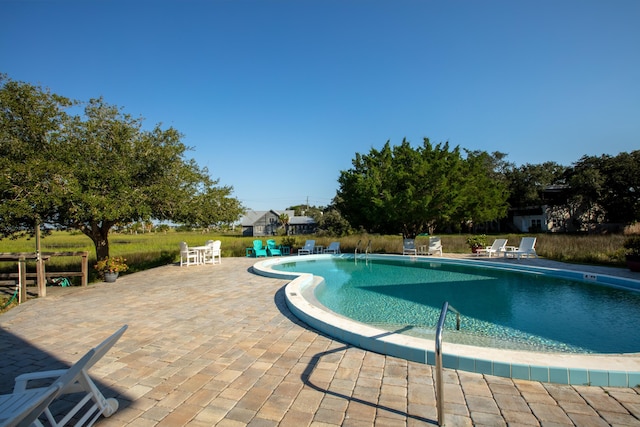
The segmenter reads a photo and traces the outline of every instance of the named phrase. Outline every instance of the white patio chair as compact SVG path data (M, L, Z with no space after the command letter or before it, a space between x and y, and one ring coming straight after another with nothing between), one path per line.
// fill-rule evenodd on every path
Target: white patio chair
M429 240L429 245L427 249L427 255L434 255L438 253L438 251L441 257L443 254L443 250L441 240L439 237L430 237Z
M70 368L66 370L64 374L60 376L49 386L20 391L15 391L11 394L4 395L0 395L0 426L4 427L25 426L33 426L42 427L43 425L39 419L40 415L46 410L53 400L57 398L67 386L74 382L84 368L93 356L96 350L92 349Z
M340 252L340 242L336 242L331 242L329 246L324 250L324 253L337 254L341 253Z
M490 247L482 248L476 250L476 255L479 256L483 254L490 257L494 254L499 254L506 251L507 239L495 239L493 243Z
M299 249L298 251L298 255L309 254L313 254L315 246L315 240L307 240L305 243L304 247Z
M415 245L415 239L404 239L403 242L403 255L417 255L417 249Z
M525 255L527 259L531 254L536 258L538 258L535 248L536 238L534 237L523 237L520 242L519 246L516 250L510 251L504 251L505 257L516 257L519 259Z
M185 266L196 265L199 263L199 259L200 255L198 251L189 249L189 248L186 242L180 242L180 266L187 265Z
M82 399L68 412L60 420L56 420L48 407L43 411L48 421L52 426L64 426L78 413L83 410L83 415L76 425L92 426L101 415L108 417L117 411L119 405L117 400L113 398L106 399L88 374L88 370L106 354L126 331L128 325L125 325L89 352L90 356L87 361L81 368L79 373L75 375L72 381L62 388L60 395L76 393L84 393ZM39 390L39 388L29 388L29 382L62 377L68 373L69 369L47 371L22 374L15 379L14 393L21 393ZM89 402L93 403L87 408Z
M205 264L209 262L212 264L221 263L221 240L211 240L206 243L207 248L203 254L203 263Z

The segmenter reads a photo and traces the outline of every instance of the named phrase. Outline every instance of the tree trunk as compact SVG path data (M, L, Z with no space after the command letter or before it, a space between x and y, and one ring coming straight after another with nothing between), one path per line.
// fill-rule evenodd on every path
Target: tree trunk
M95 247L97 260L101 260L109 256L109 247L108 234L113 224L106 222L102 222L101 224L93 223L89 226L79 227L85 235L87 235L93 242Z

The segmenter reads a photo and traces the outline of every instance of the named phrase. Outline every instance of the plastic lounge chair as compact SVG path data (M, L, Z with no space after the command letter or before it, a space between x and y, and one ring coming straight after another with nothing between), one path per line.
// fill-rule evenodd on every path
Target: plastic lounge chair
M430 237L429 240L429 245L427 251L427 255L434 255L439 252L440 256L444 255L443 254L443 250L441 240L439 237Z
M280 249L276 244L275 240L271 239L270 239L268 240L267 241L267 251L268 255L273 256L281 256L282 254Z
M262 256L267 257L267 250L265 246L264 248L262 241L260 240L254 240L253 243L253 248L255 256L256 257L260 257Z
M307 240L305 243L304 247L299 249L298 251L298 255L308 254L312 254L314 252L315 244L315 240Z
M489 258L494 254L498 254L506 251L507 239L495 239L493 243L490 247L478 249L476 251L476 255L478 256L482 254L486 254Z
M340 252L340 242L336 242L338 241L334 242L331 242L329 246L324 250L324 253L339 254Z
M404 239L403 242L403 255L417 255L417 250L415 244L415 239Z
M531 254L536 258L538 258L535 248L536 238L534 237L523 237L520 242L519 246L516 250L510 251L504 251L505 257L516 257L519 259L525 255L527 259Z
M203 263L205 264L210 262L212 264L221 263L221 240L210 240L206 242L207 249L203 253ZM217 257L217 262L215 261Z
M186 242L180 242L180 266L187 265L185 266L193 265L197 265L199 262L199 255L198 251L190 250Z
M59 395L78 393L85 393L82 398L61 420L56 420L48 407L44 411L48 421L53 426L64 426L82 409L84 413L76 425L92 426L101 414L108 418L118 410L118 401L113 398L106 399L88 374L88 370L106 354L126 331L128 325L125 325L89 352L85 357L89 356L87 361L73 377L71 381L60 390ZM29 382L54 378L61 378L70 372L70 369L63 369L49 371L29 373L18 376L15 380L14 393L21 393L40 390L42 388L29 388ZM91 405L87 408L89 401Z
M51 403L55 399L60 395L65 388L75 381L78 376L94 355L96 349L92 349L62 375L57 378L50 386L15 392L5 395L0 395L0 426L5 427L12 426L42 426L42 424L38 419Z

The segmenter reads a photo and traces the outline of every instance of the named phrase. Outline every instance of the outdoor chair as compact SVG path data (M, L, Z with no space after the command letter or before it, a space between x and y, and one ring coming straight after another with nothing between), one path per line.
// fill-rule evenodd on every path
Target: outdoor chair
M221 263L221 240L208 240L205 246L208 248L203 251L203 263L205 264L210 262L212 264ZM215 261L217 257L217 262Z
M494 254L499 254L506 251L507 239L495 239L493 243L490 247L476 249L476 255L479 256L483 254L488 255L489 258Z
M299 249L298 251L298 255L311 254L313 254L315 246L315 240L307 240L305 243L304 247Z
M62 375L57 378L50 386L20 391L14 391L12 394L0 395L0 426L4 427L23 426L43 426L39 419L41 415L48 407L62 392L65 388L75 381L82 369L86 366L90 359L94 356L95 350L92 349Z
M417 249L415 245L415 239L404 239L403 242L403 255L417 255Z
M49 423L53 426L64 426L82 410L83 414L76 425L92 426L101 415L108 417L117 411L119 405L117 400L113 398L106 399L88 374L88 370L106 354L126 331L128 325L125 325L97 346L88 352L81 360L82 364L76 363L72 368L23 374L18 376L15 380L14 393L33 393L45 391L48 387L28 387L33 380L37 385L43 380L58 378L55 383L60 383L62 379L69 380L60 388L55 397L70 394L83 393L84 395L80 401L60 419L56 420L48 406L43 411ZM43 425L36 421L35 425Z
M280 249L276 244L275 240L271 239L267 240L267 252L269 256L281 256L282 254Z
M189 249L189 248L186 242L180 242L180 266L187 265L185 266L196 265L199 263L199 251Z
M324 253L337 254L341 253L340 252L340 242L336 242L331 242L329 246L324 250Z
M516 250L508 251L504 251L505 257L514 257L519 259L525 255L527 259L531 254L536 258L538 258L535 248L536 238L534 237L523 237L520 242L519 246Z
M264 256L262 257L267 257L267 250L265 246L264 248L262 241L260 240L254 240L253 243L253 250L256 258L259 257Z
M439 237L429 237L429 245L427 249L427 255L434 255L439 252L440 256L444 255L443 254L443 250L441 240Z

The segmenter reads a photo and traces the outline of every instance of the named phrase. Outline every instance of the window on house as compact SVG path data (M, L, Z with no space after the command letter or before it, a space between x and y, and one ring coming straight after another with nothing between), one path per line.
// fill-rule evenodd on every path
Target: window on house
M530 232L540 232L542 229L542 223L541 219L532 219L531 222L529 229Z

